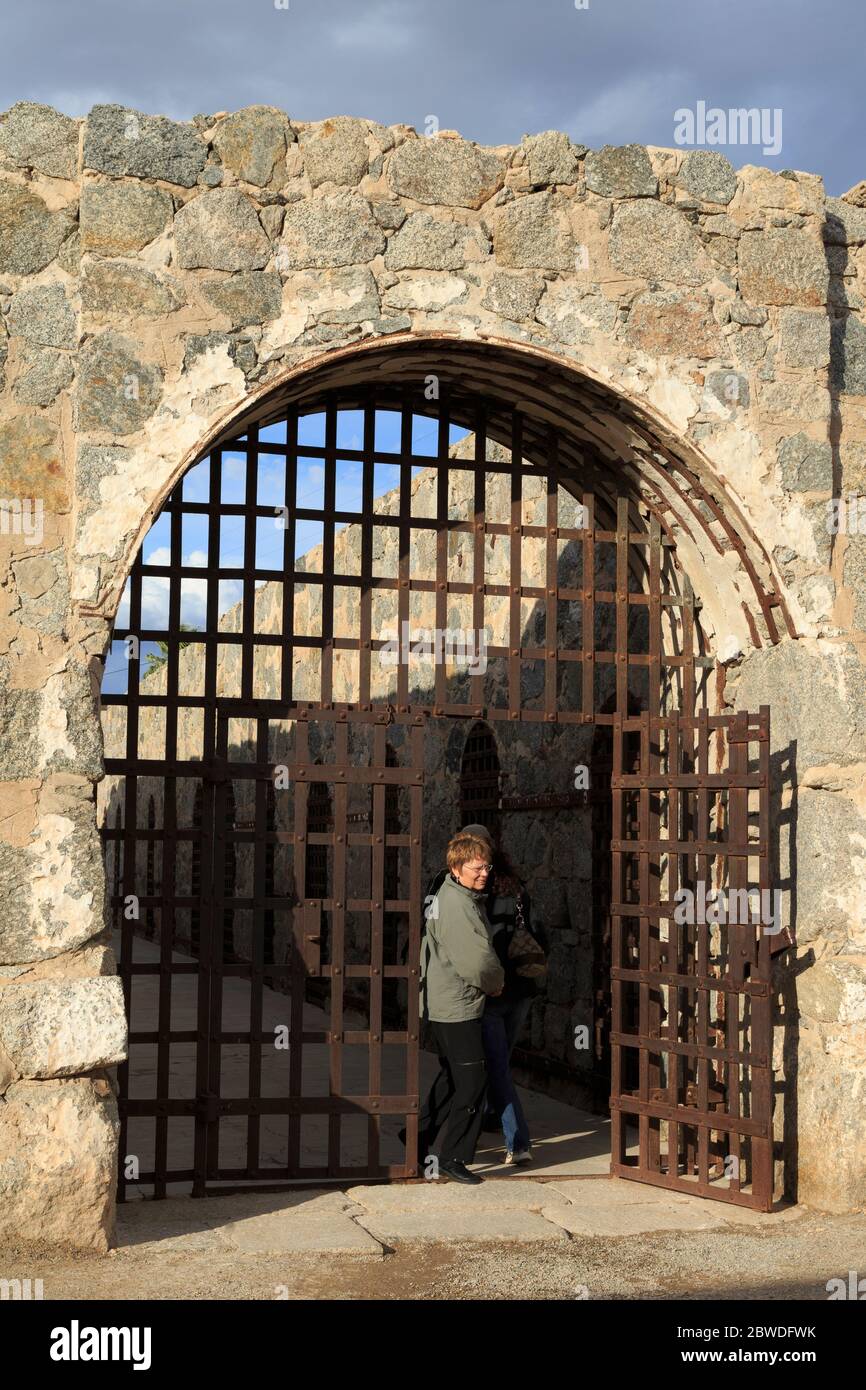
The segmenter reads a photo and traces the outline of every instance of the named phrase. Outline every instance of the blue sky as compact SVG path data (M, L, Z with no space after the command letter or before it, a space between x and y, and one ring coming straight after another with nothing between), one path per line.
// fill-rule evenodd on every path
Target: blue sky
M722 147L736 165L756 163L823 173L829 193L840 194L865 176L863 59L866 52L866 7L861 0L729 0L588 0L580 10L571 0L318 0L30 0L3 10L0 107L24 98L47 102L73 115L83 115L94 103L111 101L182 119L260 102L278 105L301 121L348 113L424 129L428 117L481 143L517 143L523 134L556 127L591 147L632 141L674 146L675 111L705 102L708 107L782 110L782 150L772 157L752 147Z
M300 454L302 447L323 448L325 444L325 415L319 412L300 417L298 433L299 453L295 484L295 506L314 510L324 504L324 468L321 458ZM285 504L285 457L259 451L255 505L275 508ZM142 582L142 628L156 629L168 626L169 579L145 571ZM256 517L256 568L282 569L284 532L278 517ZM182 530L182 559L185 566L206 568L208 553L208 517L184 512ZM220 502L227 504L246 503L246 453L226 449L222 456ZM336 510L361 512L363 467L358 460L337 460ZM220 568L244 568L244 516L220 516ZM181 580L181 622L201 631L205 628L207 581L189 577ZM167 565L170 560L170 518L161 514L147 533L142 546L144 565ZM401 415L390 411L376 411L375 453L394 454L400 449ZM363 446L363 412L346 410L337 412L337 449L360 450ZM126 688L127 663L123 641L114 641L102 684L104 693L122 693ZM434 419L413 416L412 453L421 459L437 454L438 424ZM207 458L184 475L183 501L197 504L209 501L210 465ZM295 556L301 556L323 541L323 522L303 519L296 524ZM374 497L380 497L399 485L399 466L385 457L374 463ZM221 615L243 598L242 581L222 578L219 582L218 608ZM285 421L259 431L259 444L286 444ZM121 630L129 621L129 580L115 622ZM145 673L147 653L157 651L155 642L142 643L141 672ZM450 435L452 444L465 436L466 430L452 425ZM421 462L413 468L413 477L425 466Z

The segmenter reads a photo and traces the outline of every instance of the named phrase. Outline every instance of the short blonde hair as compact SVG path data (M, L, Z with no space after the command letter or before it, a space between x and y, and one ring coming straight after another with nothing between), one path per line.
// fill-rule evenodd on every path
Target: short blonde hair
M449 842L447 849L446 860L449 870L459 870L466 863L475 858L479 858L486 863L490 863L491 847L488 842L475 835L459 833Z

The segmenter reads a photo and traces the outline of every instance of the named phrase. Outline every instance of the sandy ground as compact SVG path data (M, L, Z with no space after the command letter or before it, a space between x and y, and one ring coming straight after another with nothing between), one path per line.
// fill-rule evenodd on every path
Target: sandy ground
M499 1181L474 1190L456 1185L352 1189L347 1193L228 1197L129 1203L119 1214L118 1247L105 1256L61 1256L33 1251L0 1251L0 1277L42 1279L45 1299L107 1300L445 1300L498 1299L827 1300L827 1280L866 1272L866 1215L828 1216L789 1206L767 1215L729 1211L725 1206L613 1180L547 1184L518 1180L516 1187ZM487 1189L486 1207L479 1207L476 1194Z

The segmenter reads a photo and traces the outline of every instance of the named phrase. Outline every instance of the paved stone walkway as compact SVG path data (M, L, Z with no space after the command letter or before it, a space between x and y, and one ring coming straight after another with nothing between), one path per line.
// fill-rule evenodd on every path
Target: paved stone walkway
M540 1182L517 1175L471 1188L448 1182L355 1186L343 1191L313 1189L272 1194L248 1194L202 1199L179 1198L123 1204L118 1211L117 1248L142 1253L193 1253L324 1254L375 1260L405 1244L458 1242L559 1243L574 1235L627 1236L665 1231L690 1232L749 1228L770 1231L803 1215L801 1208L788 1207L766 1215L618 1179L568 1179Z

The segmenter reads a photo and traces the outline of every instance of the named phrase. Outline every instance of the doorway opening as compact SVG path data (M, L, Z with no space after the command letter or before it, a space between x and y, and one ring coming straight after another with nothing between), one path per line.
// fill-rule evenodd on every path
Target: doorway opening
M711 678L716 669L669 524L632 488L577 456L559 428L494 394L444 385L432 402L423 387L377 381L262 411L188 470L167 499L135 559L118 612L102 697L107 762L100 806L120 965L130 1019L130 1059L120 1067L120 1195L277 1184L417 1177L417 1115L424 1082L417 991L423 893L452 833L468 819L493 827L523 875L552 940L547 983L514 1056L522 1078L552 1097L611 1117L611 1172L751 1205L766 1204L770 1152L767 954L754 928L721 935L708 923L676 923L671 902L676 887L767 885L766 718L709 713Z

